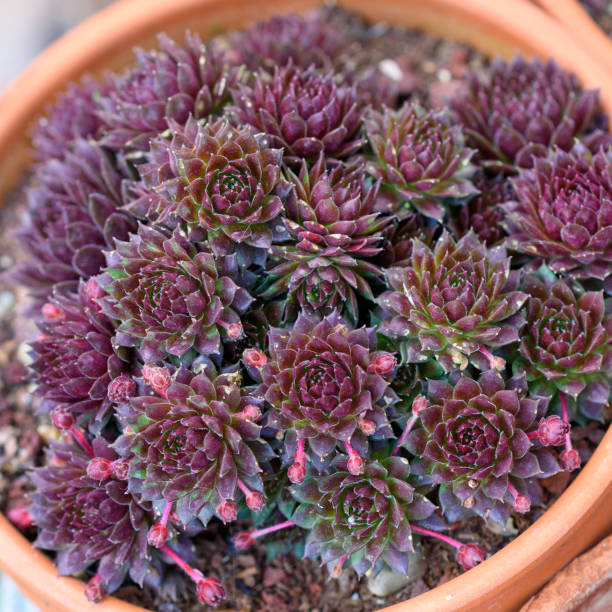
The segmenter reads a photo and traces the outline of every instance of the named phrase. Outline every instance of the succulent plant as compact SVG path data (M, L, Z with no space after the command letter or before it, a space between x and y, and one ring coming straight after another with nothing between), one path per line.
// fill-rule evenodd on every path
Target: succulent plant
M310 478L301 485L292 487L292 494L300 503L292 516L293 522L309 530L304 553L306 557L320 558L322 563L332 564L340 562L340 567L346 558L360 577L381 559L398 572L406 574L413 545L410 521L418 521L428 518L436 507L431 502L421 495L409 484L410 466L407 460L397 457L388 457L379 461L370 461L366 463L362 474L356 475L349 471L346 456L339 456L333 462L332 473L319 478Z
M313 67L301 69L290 62L287 66L275 68L273 76L263 72L256 73L251 84L239 84L234 92L234 104L229 110L236 125L246 124L265 134L272 146L284 149L284 161L298 167L303 159L314 162L322 152L330 160L345 158L355 153L361 148L363 141L360 137L360 128L365 108L363 101L359 97L355 87L336 83L333 72L322 74Z
M604 406L608 405L610 393L609 381L612 368L612 318L606 308L602 292L585 292L578 296L563 280L556 281L552 286L532 277L527 289L530 296L527 305L527 324L519 346L520 358L515 363L516 370L525 372L527 378L543 393L553 394L557 392L567 393L575 399L580 398L578 404L582 412L592 419L602 419Z
M511 180L517 197L505 204L509 237L506 243L509 247L544 261L556 273L587 279L597 279L605 282L612 273L612 154L601 151L594 155L562 152L557 150L549 158L536 160L532 170L521 171L518 178Z
M140 49L136 51L137 67L117 78L109 93L99 99L100 115L104 122L102 143L115 150L123 152L144 152L148 150L150 140L166 130L172 122L184 125L190 116L200 120L219 114L231 99L230 90L239 78L239 72L224 50L214 43L206 44L196 35L187 32L185 46L180 45L165 35L159 35L159 51L146 52Z
M134 220L119 209L122 205L121 184L123 177L106 151L93 141L77 140L61 159L50 159L38 166L32 187L28 192L29 215L26 225L20 233L29 258L15 270L14 277L30 288L33 295L42 300L48 296L55 284L62 283L74 288L79 278L88 278L98 273L104 262L103 249L112 245L115 238L126 238L129 231L135 228Z
M132 398L129 405L122 405L119 410L119 419L128 430L114 445L121 455L130 458L130 486L139 493L142 500L176 502L176 511L181 522L186 526L196 515L205 526L215 513L225 521L235 520L237 512L236 504L242 491L250 506L260 506L262 486L260 460L265 461L272 456L270 449L260 438L260 426L244 416L243 408L253 401L240 393L240 373L215 374L212 370L195 375L184 370L169 385L163 397L149 395Z
M548 398L525 397L526 385L517 380L513 386L506 385L498 372L490 370L483 373L478 381L462 375L453 384L440 380L429 380L427 397L430 404L418 411L421 426L408 434L405 444L420 464L419 472L428 472L439 486L439 499L450 520L456 520L463 508L504 524L508 514L508 504L519 512L526 512L532 502L538 498L537 489L529 479L548 476L561 470L553 454L548 448L533 449L528 432L537 427L537 419L546 413Z
M372 434L371 425L380 437L388 437L392 435L385 411L385 405L393 402L393 393L384 377L376 371L378 361L375 354L376 342L374 328L349 329L336 312L322 319L300 314L291 330L274 328L268 334L270 358L262 369L263 384L261 390L272 409L267 422L269 426L296 435L298 440L307 440L311 453L322 461L330 457L339 442L356 448L361 456L367 449L366 436Z
M473 151L465 146L461 128L451 122L449 115L439 112L427 111L416 103L407 103L396 112L386 108L381 112L370 111L364 122L374 157L367 166L369 174L381 180L386 211L402 215L401 206L408 206L429 217L442 221L445 214L444 202L450 200L457 201L475 195L477 191L469 179L475 168L470 162Z
M91 301L87 285L82 283L77 294L55 292L50 302L43 306L44 320L38 324L42 333L31 344L34 354L34 360L31 366L35 373L34 379L38 386L35 392L43 398L41 408L47 412L60 407L74 418L85 421L92 430L98 430L107 422L113 404L108 396L109 384L128 368L126 355L112 347L113 328L109 320L100 313L96 303Z
M170 236L152 227L141 225L137 233L126 242L117 241L115 250L109 254L105 289L108 295L99 304L108 316L119 321L114 340L119 346L136 346L145 362L154 362L168 355L182 357L192 348L203 354L221 353L221 328L228 339L235 340L243 334L239 315L251 302L250 294L232 280L237 268L234 255L217 259L209 252L198 252L194 246L177 231Z
M32 495L31 513L35 518L40 530L35 545L40 548L57 551L56 562L60 575L69 575L84 571L93 563L98 562L95 582L98 594L117 590L126 576L142 586L150 561L146 537L151 518L150 509L138 501L128 489L128 483L115 477L112 473L101 479L93 478L88 474L88 467L94 459L114 460L117 456L102 438L95 438L92 444L93 459L87 452L72 444L53 442L48 453L47 465L36 469L31 477L37 488ZM89 596L100 599L92 596L93 584L88 587Z
M529 62L518 56L510 63L495 58L484 78L473 73L468 74L468 90L451 102L458 121L463 124L470 146L477 147L486 164L513 174L517 167L530 168L534 157L544 157L550 147L556 146L566 151L571 149L576 138L581 139L585 146L595 151L602 145L610 143L610 136L597 129L600 111L598 90L582 90L576 76L563 70L552 59L543 65L538 59Z
M287 306L294 311L296 306L308 313L328 314L344 305L353 320L357 319L357 293L372 301L374 297L368 280L380 274L380 269L367 260L380 251L381 231L390 220L373 211L378 191L377 186L367 187L361 165L325 167L325 160L322 155L310 170L303 162L299 176L288 169L287 176L293 188L286 201L283 222L290 236L291 244L272 248L272 254L280 263L270 270L262 295L268 298L287 292Z
M154 142L151 149L151 163L141 169L146 187L129 207L137 216L153 218L157 223L169 225L179 224L205 231L213 251L220 254L230 251L237 242L261 248L270 248L273 235L270 224L283 210L282 202L276 191L279 187L281 150L262 147L247 126L233 128L225 119L202 125L191 118L184 127L173 126L171 142L161 139Z
M446 230L432 249L418 240L414 239L410 265L388 269L387 276L391 290L382 294L378 300L386 317L379 326L379 332L399 342L406 362L423 361L432 356L448 371L457 367L464 369L470 356L480 351L492 364L494 359L487 350L519 341L518 329L524 321L519 312L528 295L519 290L519 271L510 270L510 260L502 246L487 250L471 231L456 242Z

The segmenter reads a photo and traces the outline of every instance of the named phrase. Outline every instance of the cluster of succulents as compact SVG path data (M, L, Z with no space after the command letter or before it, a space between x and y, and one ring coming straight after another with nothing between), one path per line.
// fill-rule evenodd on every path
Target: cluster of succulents
M36 545L56 552L59 573L88 575L87 597L96 602L128 580L160 588L171 565L195 583L199 600L214 606L225 597L221 581L191 566L194 537L218 520L233 536L233 551L291 531L306 556L327 565L334 577L351 566L360 576L387 567L406 573L420 537L435 537L457 549L457 561L468 570L487 556L478 542L459 542L444 533L457 521L476 517L505 524L513 512L524 513L543 502L540 480L581 465L571 437L571 424L609 418L612 318L607 291L612 289L612 154L596 94L553 63L494 61L485 75L470 75L467 86L443 113L416 102L374 107L363 83L370 69L359 60L358 42L314 14L283 16L209 43L189 34L184 46L162 36L158 51L138 51L138 65L122 75L72 86L57 102L35 132L38 155L29 192L29 216L23 237L32 257L14 273L30 289L40 311L40 334L32 341L34 381L60 439L49 447L46 465L34 471L31 514L40 531ZM252 520L254 528L238 531L235 520Z

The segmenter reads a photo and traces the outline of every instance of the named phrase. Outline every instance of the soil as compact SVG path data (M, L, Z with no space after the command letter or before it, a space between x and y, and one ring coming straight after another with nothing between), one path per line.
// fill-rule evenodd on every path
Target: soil
M452 549L436 540L423 538L421 542L426 562L422 576L391 596L381 599L370 592L365 579L360 582L353 570L345 570L339 579L330 581L327 569L309 560L298 560L291 554L282 554L267 561L265 544L260 541L246 552L238 553L231 548L231 536L249 525L235 524L228 527L212 523L206 534L196 538L195 563L205 574L218 577L226 587L227 597L220 610L294 612L369 611L413 597L450 580L461 572ZM46 415L37 414L33 386L27 376L28 353L26 341L35 336L36 330L26 314L27 297L3 275L0 279L0 511L18 517L17 510L27 504L28 484L27 471L42 462L42 449L55 432ZM436 38L418 31L382 25L369 26L356 16L347 14L336 8L328 8L330 19L350 24L373 60L383 66L386 73L395 76L400 96L405 99L416 97L438 108L461 86L468 69L479 70L489 61L469 46ZM451 536L466 541L474 540L492 554L535 521L569 483L570 475L561 474L545 482L545 504L526 515L515 515L505 529L492 531L478 519L453 524ZM170 574L165 578L166 590L161 596L150 587L125 586L114 594L118 597L147 609L163 612L189 612L202 609L192 588L181 588L181 577ZM14 264L19 243L15 235L25 205L19 200L8 204L0 214L0 269L7 270ZM604 428L594 423L585 428L573 428L572 434L584 464L604 434ZM36 530L22 525L25 535L33 539Z
M601 28L612 38L612 1L608 0L580 0L580 2L587 11Z

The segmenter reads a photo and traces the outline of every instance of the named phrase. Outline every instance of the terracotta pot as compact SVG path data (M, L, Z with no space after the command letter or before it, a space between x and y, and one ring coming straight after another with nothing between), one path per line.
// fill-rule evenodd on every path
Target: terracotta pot
M594 57L599 58L602 65L612 72L612 40L599 26L577 0L534 0L562 24L575 40Z
M303 11L320 4L319 0L145 0L124 0L85 22L43 53L0 99L0 199L17 184L28 161L26 130L33 117L72 79L77 79L80 75L120 67L131 61L130 49L135 45L154 45L154 33L163 30L178 37L186 27L205 34L242 26L280 12ZM612 530L612 429L575 481L547 513L526 532L483 564L438 588L405 603L386 609L390 611L430 612L516 610L561 567ZM588 54L559 24L527 0L377 0L341 0L343 4L371 19L422 28L431 33L468 42L487 54L511 58L517 51L527 56L554 57L562 65L578 73L585 86L600 87L607 111L612 112L612 74ZM110 597L94 607L83 600L83 584L73 579L57 578L54 566L44 554L35 549L0 516L0 565L44 612L58 611L77 612L90 609L100 612L135 612L143 610Z

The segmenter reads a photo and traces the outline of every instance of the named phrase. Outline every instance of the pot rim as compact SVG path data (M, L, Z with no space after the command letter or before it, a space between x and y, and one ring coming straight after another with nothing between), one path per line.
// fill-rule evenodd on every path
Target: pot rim
M16 185L15 174L20 175L28 163L26 132L32 121L67 83L85 73L100 72L102 67L124 64L135 41L150 40L155 31L184 29L199 12L206 12L208 29L217 22L235 28L277 13L306 10L322 3L316 0L124 0L91 17L43 52L0 98L0 206L3 194ZM391 612L514 610L559 568L612 527L612 515L593 521L591 509L612 502L612 433L610 429L581 473L548 511L525 532L485 562L432 591L386 609ZM502 3L482 0L383 0L373 4L368 0L342 0L341 4L374 20L383 19L469 42L490 55L501 53L508 57L519 51L527 56L554 57L562 65L577 73L585 86L601 86L603 106L612 112L612 75L549 16L526 0L506 0ZM57 578L55 566L45 554L35 548L0 515L1 552L0 564L30 596L37 597L40 603L71 611L94 609L100 612L143 612L142 608L109 597L94 607L83 598L83 582L70 578ZM530 585L526 596L517 594L516 578ZM535 575L535 567L547 563L544 575ZM492 594L501 584L505 587L493 599Z

